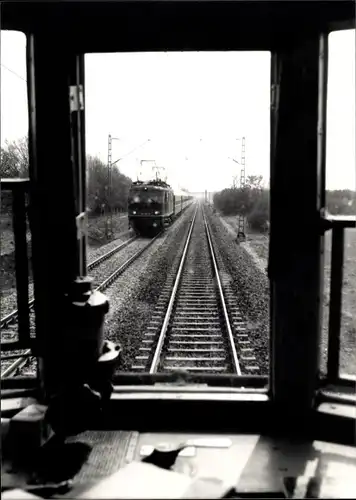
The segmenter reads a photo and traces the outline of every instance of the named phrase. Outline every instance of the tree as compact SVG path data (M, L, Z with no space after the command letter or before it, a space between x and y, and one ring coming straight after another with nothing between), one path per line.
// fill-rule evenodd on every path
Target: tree
M251 175L247 177L244 188L228 188L214 194L213 201L216 208L225 215L242 215L248 218L247 220L252 228L258 230L264 229L269 218L269 192L263 188L263 177Z
M247 216L247 221L251 228L258 231L265 231L268 225L269 213L269 191L265 190L262 190L259 197L257 199L251 210Z
M251 176L247 176L245 184L247 186L251 189L262 190L263 188L262 184L263 180L263 176L259 175L260 176L253 175L249 175Z
M125 210L127 206L128 193L132 182L130 178L122 174L116 166L112 166L111 179L111 195L109 201L108 178L108 167L98 157L88 156L87 159L87 201L89 209L94 213L98 214L102 213L104 206L106 210Z
M356 215L356 192L349 190L335 190L331 191L326 191L326 207L329 213L335 215Z
M112 198L111 200L112 204L112 208L116 210L126 210L129 191L132 181L131 179L120 172L119 168L114 165L112 173Z
M11 141L5 141L5 147L0 150L1 154L0 161L0 175L2 178L27 177L28 175L29 156L28 149L28 140L26 136L17 140Z
M5 147L0 149L0 178L23 178L28 177L29 154L28 153L28 140L26 136L17 140L11 141L5 141ZM12 209L12 200L13 198L11 192L7 191L3 191L1 194L1 211L4 213L10 214Z

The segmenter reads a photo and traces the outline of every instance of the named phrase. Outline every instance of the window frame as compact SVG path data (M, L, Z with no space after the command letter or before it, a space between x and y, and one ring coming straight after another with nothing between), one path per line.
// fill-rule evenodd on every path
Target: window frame
M38 25L33 20L29 21L30 25L26 25L25 17L17 25L22 27L25 22L26 27L25 31L27 32L29 37L28 50L28 74L29 72L28 92L30 104L29 108L30 124L29 128L30 156L30 163L31 181L34 188L34 196L38 195L37 187L35 181L37 182L38 174L43 176L42 168L43 170L43 156L46 148L43 145L40 149L40 159L38 159L38 150L39 144L37 139L38 119L36 115L36 98L42 101L39 92L44 83L43 76L39 89L34 87L34 81L35 73L34 62L36 58L36 50L35 46L39 40L42 44L49 33L42 32ZM83 55L78 56L78 50L80 47L79 54L84 54L83 45L84 41L78 42L79 38L76 40L80 45L70 46L73 41L73 33L70 32L68 44L67 42L65 53L68 57L67 61L63 58L60 62L60 66L62 70L66 70L68 75L70 75L74 85L80 85L84 78L83 74L80 74L83 61L82 62ZM280 345L276 347L274 338L275 334L271 334L275 331L271 328L270 334L273 357L272 364L270 368L270 379L272 382L270 385L267 399L262 403L269 401L274 405L279 392L285 395L286 400L282 398L282 404L287 403L294 403L292 407L296 408L301 402L296 397L296 401L292 401L294 396L286 394L283 385L282 379L275 376L275 366L276 354L284 352ZM72 241L66 250L68 255L75 255L75 259L70 258L72 270L77 268L78 249L73 240L73 233L75 225L73 227L73 207L70 207L66 213L65 218L69 223L70 229L67 233ZM273 75L271 88L272 94L272 106L271 104L272 122L276 117L276 113L278 110L280 96L278 95L279 87L278 61L276 59L276 67L272 70ZM45 337L44 328L46 322L48 327L48 318L43 318L43 312L44 302L42 293L41 302L38 307L38 312L44 322L40 329L42 332L38 340L40 347L39 352L40 356L48 356ZM277 150L278 136L278 123L276 120L271 130L271 168L275 161L275 154ZM325 165L323 166L325 159L322 159L322 152L325 148L324 138L319 139L319 151L318 156L319 166L319 182L323 183L325 176ZM278 40L268 41L262 50L271 50L274 55L281 50L281 45L278 45ZM319 119L321 122L325 121L323 114L325 111L325 104L323 98L319 103ZM81 155L85 155L85 149L83 146L83 135L79 134L77 141L76 151L80 147ZM245 398L246 401L253 399L253 391L251 391L240 394L240 401ZM321 28L318 33L323 41L321 43L325 43L325 38L331 32ZM37 222L35 220L33 223L35 239L39 237L40 232L36 226ZM240 44L240 49L234 48L230 50L247 50L239 36L237 44ZM52 37L51 42L54 53L58 54L59 48L54 42ZM39 114L41 114L40 123L42 119L42 127L46 113L42 108ZM40 48L40 56L39 58L42 64L46 58ZM184 394L195 393L189 387L183 389ZM48 287L48 283L44 283L43 276L36 282ZM269 270L270 278L273 273L272 268L274 263L270 261ZM16 22L16 16L12 18L10 14L9 25ZM118 388L118 391L129 392L135 392L132 386L126 391ZM67 178L70 177L71 167L66 166ZM308 383L312 385L314 394L316 387L316 381L313 381ZM156 387L153 392L160 393L165 392L160 388ZM71 189L75 191L75 182L67 190L68 193ZM350 25L348 21L343 25L344 29L348 29ZM212 388L208 388L209 395L215 391ZM311 404L310 399L306 404L307 409ZM271 293L271 306L273 309L273 298ZM67 67L68 61L70 61L71 69ZM142 393L143 386L137 391ZM226 394L232 389L226 388ZM138 374L137 380L143 379ZM73 162L79 162L78 157ZM84 111L82 115L82 121L83 123ZM256 45L261 44L261 39ZM319 219L318 223L324 224ZM62 121L63 125L65 121L63 117ZM42 128L41 135L44 136ZM47 180L43 178L44 184ZM59 90L59 85L55 86ZM72 148L67 147L67 151ZM171 392L176 392L173 388ZM236 395L240 392L236 390ZM58 107L55 111L59 112ZM76 125L73 126L77 131ZM268 35L266 35L266 40L268 39ZM319 184L319 190L322 188ZM51 314L55 312L54 308ZM40 365L40 371L43 369ZM322 123L320 126L325 127ZM271 314L271 316L271 322L273 319ZM25 7L24 12L27 12ZM38 44L37 48L41 47ZM305 386L308 386L307 381ZM207 391L203 390L204 394ZM180 392L182 395L182 388ZM73 138L73 134L70 136ZM7 385L11 386L11 383Z

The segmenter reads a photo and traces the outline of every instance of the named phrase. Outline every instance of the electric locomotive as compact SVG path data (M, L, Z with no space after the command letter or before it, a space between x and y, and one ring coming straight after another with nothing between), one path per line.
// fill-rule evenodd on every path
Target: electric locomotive
M175 214L175 199L173 190L169 184L161 180L153 180L149 181L136 181L132 183L129 194L128 205L128 211L129 225L134 229L136 233L142 234L154 231L159 231L172 222Z

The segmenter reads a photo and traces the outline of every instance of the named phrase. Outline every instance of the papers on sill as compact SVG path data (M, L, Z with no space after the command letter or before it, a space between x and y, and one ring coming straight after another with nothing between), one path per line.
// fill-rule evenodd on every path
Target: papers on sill
M141 462L133 462L108 478L103 480L75 496L76 498L87 499L129 499L133 498L140 499L194 498L220 498L226 494L234 485L214 478L191 478L187 475L159 468L153 465Z

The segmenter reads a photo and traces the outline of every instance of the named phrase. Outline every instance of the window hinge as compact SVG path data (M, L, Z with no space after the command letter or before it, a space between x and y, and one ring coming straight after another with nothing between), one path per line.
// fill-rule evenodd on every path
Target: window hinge
M70 112L84 110L83 86L84 85L74 85L69 87L70 95Z
M87 212L83 212L76 217L77 237L78 241L81 237L87 236Z
M279 101L279 97L280 85L278 84L272 84L271 89L271 110L275 111L278 107Z

